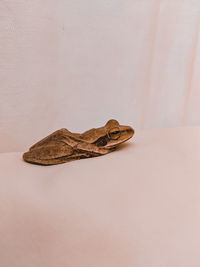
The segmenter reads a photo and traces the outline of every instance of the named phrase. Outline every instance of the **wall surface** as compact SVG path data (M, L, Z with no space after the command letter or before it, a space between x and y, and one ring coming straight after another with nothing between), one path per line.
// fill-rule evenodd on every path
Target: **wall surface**
M200 44L199 40L200 14L200 0L194 0L96 0L57 0L1 0L0 6L0 152L9 151L24 151L33 143L55 130L64 127L77 132L102 125L110 118L116 118L123 124L130 124L137 129L142 129L162 127L173 127L183 125L195 125L200 124Z

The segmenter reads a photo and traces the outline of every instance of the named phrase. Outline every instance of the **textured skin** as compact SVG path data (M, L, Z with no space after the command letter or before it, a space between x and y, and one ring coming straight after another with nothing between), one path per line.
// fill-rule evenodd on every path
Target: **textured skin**
M129 126L119 125L118 121L114 120L109 120L105 126L98 128L89 130L83 133L84 134L72 133L64 128L56 131L35 144L29 149L29 151L23 154L23 158L26 162L43 165L49 165L58 164L66 162L73 160L92 157L103 155L113 151L117 146L131 138L134 134L134 130Z

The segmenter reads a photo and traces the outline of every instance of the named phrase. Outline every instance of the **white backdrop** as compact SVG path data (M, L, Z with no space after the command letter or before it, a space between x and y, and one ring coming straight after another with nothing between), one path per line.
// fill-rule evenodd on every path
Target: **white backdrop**
M123 124L130 124L137 129L143 129L159 127L173 127L183 125L195 125L200 124L200 44L199 40L200 14L200 0L194 0L87 0L83 1L79 0L1 0L0 6L0 151L24 151L34 142L55 130L64 127L74 131L81 131L104 124L109 118L116 118Z

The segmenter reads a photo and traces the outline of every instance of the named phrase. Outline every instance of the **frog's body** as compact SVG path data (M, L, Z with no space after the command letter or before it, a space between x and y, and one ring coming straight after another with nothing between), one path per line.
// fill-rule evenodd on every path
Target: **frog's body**
M77 159L93 157L97 156L104 155L114 150L117 146L131 138L134 134L134 130L130 127L121 125L115 120L109 120L105 126L98 128L89 130L81 134L76 133L72 133L66 129L60 129L38 142L29 149L29 151L23 154L23 159L28 162L37 164L46 165L50 165L62 163Z

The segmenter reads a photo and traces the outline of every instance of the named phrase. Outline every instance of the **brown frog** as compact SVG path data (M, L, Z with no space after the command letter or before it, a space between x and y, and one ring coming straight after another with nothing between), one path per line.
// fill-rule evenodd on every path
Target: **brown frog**
M85 132L81 134L77 133L73 133L64 128L56 131L35 144L29 150L29 151L23 154L23 159L28 162L31 163L43 165L50 165L64 163L73 160L85 158L94 157L106 154L115 150L117 146L131 138L134 134L134 130L129 126L124 126L119 124L118 121L112 119L107 122L105 126L98 128L94 128Z

